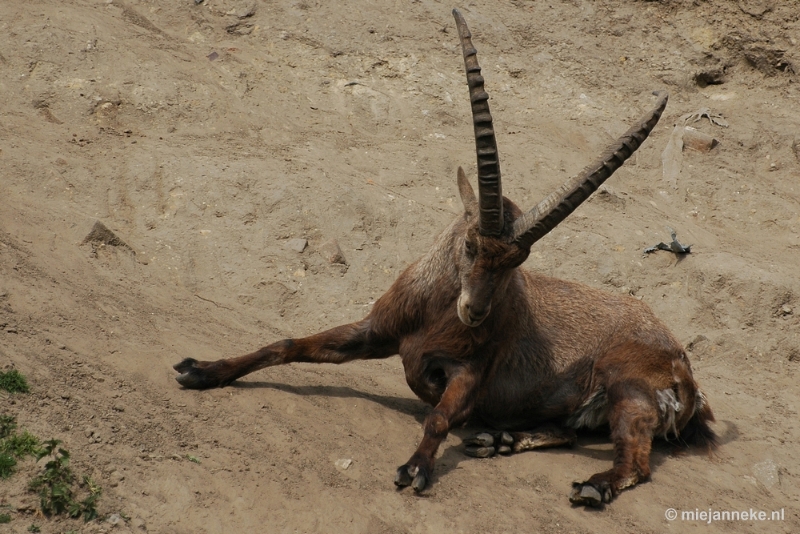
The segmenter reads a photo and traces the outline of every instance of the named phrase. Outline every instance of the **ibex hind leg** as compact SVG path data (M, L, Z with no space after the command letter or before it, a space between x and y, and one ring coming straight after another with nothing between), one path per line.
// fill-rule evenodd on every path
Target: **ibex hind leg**
M530 431L522 432L484 432L473 435L464 440L465 447L465 453L471 456L484 458L499 454L508 454L543 448L560 447L572 447L577 439L575 430L555 425L543 425Z
M652 445L653 436L660 424L657 406L642 384L622 382L609 387L608 392L610 406L609 413L609 424L615 451L614 465L612 469L594 475L584 482L575 482L569 498L573 504L597 507L610 502L624 489L649 479L650 475L649 459Z

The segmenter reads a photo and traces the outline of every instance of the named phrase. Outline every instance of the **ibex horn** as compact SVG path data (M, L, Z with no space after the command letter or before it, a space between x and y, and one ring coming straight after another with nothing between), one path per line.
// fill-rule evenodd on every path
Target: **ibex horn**
M578 176L571 178L532 209L515 220L513 224L513 240L523 247L528 248L554 228L576 209L584 201L634 153L646 139L659 120L667 104L668 94L662 91L653 93L659 97L654 109L643 117L639 122L625 133L618 141L608 148L597 161L583 170Z
M502 232L504 223L500 167L492 118L488 103L488 95L484 90L484 81L477 58L477 52L471 41L471 34L463 17L458 10L454 8L453 13L456 22L463 51L467 82L469 88L475 135L479 189L479 230L482 235L495 236Z

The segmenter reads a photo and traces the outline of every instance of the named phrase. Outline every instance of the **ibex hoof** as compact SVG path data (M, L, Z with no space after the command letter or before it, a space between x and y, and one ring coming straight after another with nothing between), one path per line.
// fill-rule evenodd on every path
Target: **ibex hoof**
M495 447L473 447L467 446L465 449L465 453L470 456L478 458L487 458L491 457L495 455L496 451Z
M512 435L507 432L503 432L492 434L483 432L464 439L464 444L466 445L465 452L469 456L481 458L487 458L495 455L495 453L506 455L512 452L511 446L514 442Z
M206 367L210 362L199 362L192 358L187 358L172 367L181 374L176 377L176 381L184 387L188 389L207 389L221 386L222 385L218 377L214 376L210 369Z
M406 464L397 468L397 473L394 481L395 485L401 488L409 485L418 493L425 489L429 482L429 476L425 469L421 467L411 466L410 464Z
M569 497L570 502L574 504L595 507L599 507L603 504L612 502L612 493L610 485L606 482L595 484L588 482L574 482L572 491Z

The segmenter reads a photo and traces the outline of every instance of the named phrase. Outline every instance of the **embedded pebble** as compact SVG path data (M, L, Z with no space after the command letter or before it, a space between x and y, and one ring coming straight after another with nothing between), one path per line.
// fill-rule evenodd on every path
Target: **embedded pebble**
M774 486L778 481L778 469L774 461L770 459L753 465L753 472L756 478L767 488Z
M287 241L285 244L286 247L297 252L302 253L308 245L308 240L299 238L295 238Z
M346 470L347 469L352 465L353 461L352 459L338 459L335 463L336 467L342 470Z

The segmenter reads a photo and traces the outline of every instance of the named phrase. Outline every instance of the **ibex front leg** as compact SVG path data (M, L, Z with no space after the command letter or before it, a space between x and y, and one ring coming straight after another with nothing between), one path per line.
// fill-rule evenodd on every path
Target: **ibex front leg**
M358 359L386 358L399 352L397 340L379 337L370 327L371 320L367 318L359 322L337 327L309 337L298 339L287 339L277 342L245 356L209 362L202 362L188 357L173 367L181 374L175 378L182 386L192 389L203 389L226 386L235 380L252 372L266 367L295 362L332 363L342 363Z
M434 458L439 446L453 426L465 421L469 417L474 405L474 394L479 382L479 374L473 371L464 369L450 379L441 400L423 422L424 436L417 450L407 463L398 468L395 480L396 485L402 487L411 485L415 491L420 492L426 487L430 480L434 465Z

